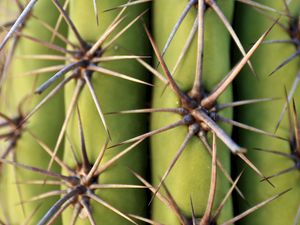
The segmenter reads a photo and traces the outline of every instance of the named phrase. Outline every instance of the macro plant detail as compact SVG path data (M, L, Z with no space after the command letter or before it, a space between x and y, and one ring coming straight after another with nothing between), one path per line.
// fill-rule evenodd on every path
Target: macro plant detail
M127 220L133 223L135 223L132 219L95 194L95 190L108 189L143 188L146 187L139 185L117 184L99 184L97 180L101 180L99 177L117 161L141 142L137 142L127 148L102 165L103 157L107 148L108 141L100 150L96 162L92 165L89 161L79 112L78 110L79 126L82 146L80 158L75 151L72 159L77 163L73 170L64 161L54 155L54 152L40 140L33 136L39 144L49 156L53 157L55 161L68 175L65 175L18 163L6 160L2 160L2 162L13 165L20 168L31 171L35 173L39 173L47 177L47 181L42 179L38 180L24 181L23 185L33 184L36 185L53 185L58 187L58 189L54 191L50 191L36 196L31 199L27 200L27 202L36 201L55 196L63 195L47 212L40 220L37 224L44 224L53 223L68 207L73 209L72 218L68 220L74 225L79 218L83 219L88 218L91 224L95 224L95 216L90 204L90 201L95 201Z
M239 224L299 224L299 129L297 112L299 36L299 4L294 0L267 1L251 0L56 0L47 1L29 0L3 0L0 7L0 39L0 224L112 224L220 225Z
M38 96L33 95L34 86L41 84L46 78L47 74L37 75L25 74L33 70L55 65L55 61L27 60L23 60L22 56L26 55L47 54L53 53L43 46L51 37L52 33L43 26L55 23L59 15L53 4L40 3L31 14L33 19L27 19L17 32L8 49L11 55L7 57L4 69L4 74L5 78L1 84L1 112L9 118L21 117L24 119L31 108L42 99ZM11 152L12 154L7 155L6 160L10 160L16 162L26 164L37 167L44 168L45 162L49 160L48 154L44 152L31 136L30 132L37 134L40 139L50 146L55 142L59 126L63 118L61 111L63 104L63 95L59 95L51 103L51 108L49 105L41 109L29 122L19 121L15 129L21 131L14 147ZM47 211L44 211L56 201L55 197L46 202L36 212L37 203L24 204L25 201L44 192L51 191L52 187L49 186L39 187L32 185L25 186L20 184L21 181L38 179L37 175L27 171L20 171L17 167L13 167L1 162L2 166L1 184L1 216L6 223L19 223L25 220L35 211L35 219L31 222L35 221ZM11 140L7 138L7 142L4 142L0 145L7 149ZM55 40L52 45L63 46L62 42ZM19 5L22 9L25 2L18 0ZM48 8L49 16L43 13L45 7ZM48 115L58 115L53 119L49 120ZM53 171L58 172L60 167L54 166ZM11 91L13 86L19 91ZM18 217L13 216L17 213ZM39 31L43 31L42 35ZM42 25L40 21L44 22ZM7 192L2 190L9 190Z
M223 55L219 54L219 48L211 47L214 45L220 45L218 47L226 49L229 45L229 41L225 28L222 23L214 12L207 9L204 14L204 7L200 8L198 3L198 27L205 33L215 32L224 33L224 39L220 42L209 39L199 32L197 38L195 38L198 48L194 46L190 45L190 52L186 54L188 62L180 68L177 63L175 55L182 55L185 50L185 46L181 48L183 41L177 40L177 43L169 47L169 51L173 51L168 59L168 51L165 55L166 62L178 69L174 74L175 79L183 85L183 90L178 87L167 67L160 57L157 49L155 52L171 87L177 96L175 98L169 93L156 83L154 91L154 108L165 106L169 108L182 104L182 107L192 114L194 125L190 127L195 129L189 129L189 133L184 135L186 128L183 128L181 132L178 129L171 134L163 134L159 137L154 136L152 141L153 147L153 167L154 181L158 175L163 178L157 183L158 187L170 172L169 184L172 182L173 186L169 185L169 189L171 193L176 192L175 199L181 199L177 201L181 209L189 216L191 212L190 207L190 198L192 198L195 205L197 215L201 217L204 212L207 199L206 197L209 187L209 170L207 164L210 160L205 149L205 144L210 150L209 142L206 138L206 132L209 131L215 132L217 137L235 154L239 155L256 171L263 176L245 157L242 153L245 151L229 138L230 132L230 128L226 128L227 133L216 124L216 121L225 122L258 132L266 134L262 131L237 122L218 113L223 109L230 108L235 105L251 103L253 101L245 102L228 103L232 97L228 87L241 68L247 63L251 55L258 46L266 34L264 34L261 38L246 55L239 64L230 71L228 67L228 61L224 60L219 68L212 69L210 65L215 62L202 61L206 56L211 57L210 54L214 55L216 62L226 58L226 51ZM168 224L175 224L174 220L167 209L154 202L154 216L161 219ZM227 151L223 146L219 157L219 160L224 174L224 167L228 169L229 164L228 153L223 152L222 150ZM217 194L217 199L221 199L226 194L225 187L229 187L224 178L220 178ZM168 120L162 116L154 114L152 122L154 128L157 129L158 124L164 124L166 127L166 121L171 121L171 116L168 116ZM176 144L177 148L171 151L174 147L175 143L169 144L164 141L172 137L179 141L179 136L183 141ZM191 140L194 134L198 135L204 144L201 151L201 142ZM188 32L181 34L181 39L186 40L190 40L190 36L186 37ZM223 6L230 16L230 3L223 5ZM191 18L187 27L192 27L194 14L190 14ZM160 44L162 35L158 28L157 35ZM199 175L190 177L185 176L185 173L194 173ZM230 206L227 205L227 214L226 218L230 218ZM189 194L182 194L179 190L185 189ZM227 117L231 117L230 112L225 110ZM158 21L158 26L163 22L162 18ZM198 189L206 190L202 192L195 192ZM193 52L194 56L190 58L189 53ZM167 17L175 18L177 17L172 15ZM169 151L163 150L168 146ZM160 162L156 167L155 162ZM210 94L207 90L212 90ZM226 178L233 182L231 178ZM222 104L227 105L223 108ZM174 12L173 8L170 13ZM217 99L220 101L216 104ZM187 145L190 140L191 144ZM192 71L196 68L196 72ZM255 102L260 100L252 100ZM178 165L174 165L178 161ZM210 22L205 23L206 20Z
M14 148L17 144L18 140L20 137L23 131L23 126L22 122L24 118L24 115L23 117L20 107L19 109L19 115L14 118L10 118L4 114L1 114L2 119L3 117L3 123L2 121L0 128L1 126L2 130L6 130L2 133L1 134L1 139L6 140L8 140L8 145L4 151L1 156L2 159L5 159L14 149Z
M292 95L287 93L294 89L293 97L295 102L295 107L298 108L297 100L298 90L293 88L293 84L299 70L299 65L296 59L288 63L279 69L279 65L289 57L294 54L296 50L296 46L288 43L273 43L273 41L282 40L291 40L289 33L285 28L289 28L290 14L295 18L299 16L299 3L296 1L284 1L280 2L264 1L259 1L260 3L268 6L275 10L275 12L263 11L247 4L239 4L238 10L243 16L237 21L236 26L239 31L241 40L244 45L248 45L254 41L258 35L274 22L274 18L280 17L273 29L266 39L264 44L254 53L252 62L259 77L259 81L251 79L249 70L243 70L237 81L238 90L236 95L236 99L248 97L253 98L270 97L279 99L273 102L259 105L254 105L250 107L239 108L237 112L237 117L241 121L271 132L274 132L287 140L272 139L254 134L246 138L245 132L239 130L237 134L238 143L249 146L248 157L267 177L271 176L271 181L276 188L272 188L259 178L251 176L252 172L246 170L244 175L240 181L240 187L246 198L254 202L260 201L276 192L275 190L283 190L289 188L293 189L277 201L272 204L268 205L261 211L257 211L243 220L245 224L258 224L266 222L273 224L297 224L300 222L295 220L299 205L299 174L297 170L278 176L272 176L284 170L293 165L294 162L283 157L279 157L273 154L264 154L250 149L265 149L274 150L290 154L292 150L291 136L289 118L289 113L287 113L287 104L292 101ZM237 27L247 26L248 18L252 18L252 22L256 23L259 22L260 26L256 26L255 32L240 29ZM284 211L284 214L279 215L279 206L289 204L289 209ZM254 115L258 113L262 115L254 119ZM247 205L242 204L241 209L247 208ZM267 214L273 214L275 217L269 218ZM274 52L281 52L281 54L274 54ZM252 91L257 88L259 92ZM247 185L251 184L251 188Z

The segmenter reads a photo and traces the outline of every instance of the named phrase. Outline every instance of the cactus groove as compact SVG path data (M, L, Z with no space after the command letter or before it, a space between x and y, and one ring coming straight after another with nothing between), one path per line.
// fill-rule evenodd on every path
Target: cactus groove
M87 224L96 225L152 224L177 225L263 225L300 225L300 141L299 106L300 5L298 0L113 0L0 0L0 225L52 224L63 225Z

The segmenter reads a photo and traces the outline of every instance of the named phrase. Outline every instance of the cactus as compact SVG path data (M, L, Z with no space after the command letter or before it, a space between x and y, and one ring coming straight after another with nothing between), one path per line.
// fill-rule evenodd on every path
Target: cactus
M241 121L266 130L273 131L278 126L276 133L290 141L285 141L268 138L254 134L250 136L242 131L238 131L238 138L240 142L252 149L256 148L264 150L275 150L284 153L292 152L294 137L290 135L289 120L286 112L282 121L281 110L285 107L288 97L285 97L285 89L290 90L293 82L299 70L299 65L296 60L292 61L285 65L281 63L294 54L295 47L287 43L281 43L275 44L276 40L289 40L290 37L287 32L290 28L288 24L293 19L281 18L270 34L264 46L256 52L253 58L253 64L257 72L260 76L258 81L249 76L248 71L244 70L237 83L238 87L241 87L237 93L237 98L243 98L248 95L252 98L271 97L280 99L273 102L260 105L255 105L248 108L244 108L237 112L238 117ZM298 222L292 223L297 213L299 202L299 187L298 183L299 175L297 170L280 176L277 174L292 166L295 162L271 154L261 153L253 150L248 153L250 160L261 169L264 174L268 175L276 189L260 181L257 177L251 176L251 172L246 171L245 176L241 178L241 189L247 198L254 202L258 201L271 195L278 190L283 190L287 188L292 188L292 190L280 199L272 204L266 206L264 210L255 212L244 221L245 224L261 224L267 221L271 224L298 224ZM241 39L245 45L252 42L257 35L273 22L265 15L246 5L239 5L238 12L243 14L237 22L237 27L247 26L246 23L251 16L252 22L259 21L260 26L256 26L256 31L243 30L239 28ZM299 4L294 0L286 9L291 9L290 15L299 15ZM263 2L279 11L285 11L285 5L281 2ZM289 209L285 210L284 214L279 214L280 206L289 204ZM259 111L261 115L253 120L253 115ZM297 95L299 95L299 89L293 94L297 103ZM258 92L253 92L256 88L262 90ZM281 52L281 54L273 54L273 52ZM269 214L275 215L270 219ZM280 126L277 124L280 119ZM287 28L285 31L282 26ZM277 89L277 93L273 91Z
M41 42L48 42L51 37L52 32L45 29L41 22L54 25L59 15L53 4L47 3L43 3L36 6L32 14L34 16L31 20L25 19L23 26L19 27L16 42L12 43L14 50L13 57L9 66L7 79L4 80L5 85L1 91L5 100L1 102L2 111L6 116L1 118L10 117L7 121L12 128L9 132L7 147L1 156L2 159L8 158L15 162L43 168L45 169L45 164L50 158L35 141L31 134L32 132L36 135L48 145L52 146L58 133L58 129L64 116L60 114L63 107L63 95L61 94L47 105L28 122L23 122L24 117L30 108L41 100L41 96L32 96L32 92L34 85L42 83L50 74L44 74L38 75L37 70L56 65L57 61L27 60L21 57L25 56L43 54L55 54L45 47ZM4 177L5 181L5 193L6 194L2 197L6 199L3 207L7 209L7 213L12 223L21 223L38 205L38 203L26 203L42 193L49 192L54 189L50 186L39 187L35 185L21 183L28 181L42 178L28 171L20 171L15 167L9 167L5 166L2 173ZM54 202L56 198L52 198L49 202L43 204L36 214L36 218L44 214L47 210ZM43 13L46 7L50 11L48 15ZM59 45L64 44L56 41L52 44ZM12 87L16 88L18 91L11 92ZM58 115L49 119L47 115ZM54 171L58 171L59 167L55 166ZM33 219L31 223L36 223L37 219ZM20 216L15 218L14 213ZM40 29L43 33L39 34ZM36 38L35 42L32 38Z
M128 224L207 225L224 224L299 224L300 213L299 190L299 129L297 112L299 36L299 3L294 0L283 0L279 2L251 0L74 0L0 1L0 72L0 224L100 224L107 225ZM12 16L2 16L2 7Z

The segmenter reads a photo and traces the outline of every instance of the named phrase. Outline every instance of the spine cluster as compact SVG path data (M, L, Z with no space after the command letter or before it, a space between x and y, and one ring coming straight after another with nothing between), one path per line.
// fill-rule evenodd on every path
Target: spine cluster
M110 225L139 224L192 225L228 225L232 224L251 225L300 225L300 127L297 113L300 75L299 59L300 51L300 3L296 0L113 0L1 0L0 5L0 225L39 224L73 224Z

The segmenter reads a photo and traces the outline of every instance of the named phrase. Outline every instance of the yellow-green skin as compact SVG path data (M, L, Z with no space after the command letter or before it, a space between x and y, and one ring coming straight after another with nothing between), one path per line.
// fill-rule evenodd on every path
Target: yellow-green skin
M0 22L1 26L6 23L14 16L16 9L15 5L10 3L10 2L6 0L2 0L0 3ZM5 56L4 51L0 54L0 70L2 71L4 65L3 65L5 60ZM0 41L4 38L5 32L0 32Z
M108 112L141 108L145 108L146 86L110 76L94 73L92 76L92 81L103 112ZM111 8L118 5L127 3L127 0L110 1L112 0L98 0L97 3L99 15L99 26L96 25L96 20L93 11L93 6L92 1L81 0L77 1L72 1L70 5L70 15L83 38L91 43L95 43L101 35L111 23L119 12L119 9L104 13L103 10ZM85 86L80 96L78 104L82 120L89 160L94 163L107 137L98 113L87 86ZM144 177L147 164L147 151L145 143L140 145L110 168L99 176L98 183L140 184L134 176L130 173L129 167ZM130 213L145 216L147 207L146 192L142 190L127 189L115 190L106 190L96 191L96 194L113 206L125 213ZM104 53L104 56L123 55L127 54L146 55L150 55L150 49L142 23L138 22L119 38L108 51ZM138 135L146 132L145 116L141 115L114 115L112 116L105 116L112 139L110 144L115 144ZM99 64L105 68L108 68L142 80L149 80L148 75L144 68L135 61L131 60L121 61L107 62ZM93 216L99 225L103 224L107 225L130 224L129 222L92 200L92 212ZM68 132L71 141L79 153L80 147L80 142L78 126L78 117L76 112L70 120ZM146 9L149 5L143 4L139 6L130 7L126 13L126 17L118 29L113 33L115 34L128 24L129 22ZM66 144L64 161L73 168L75 165L69 144ZM124 149L125 145L121 147L108 150L105 155L102 164ZM75 85L75 81L66 88L66 107L68 107ZM69 209L63 216L64 224L69 224L70 218L73 210ZM87 218L79 220L77 224L90 224ZM70 40L76 43L76 40L70 31ZM147 22L147 14L143 17Z
M0 3L1 8L0 19L0 24L2 25L7 22L12 22L9 20L13 20L14 19L17 12L17 9L16 4L13 3L13 5L10 1L6 0L2 0Z
M211 164L211 157L198 138L194 137L182 154L166 180L166 184L182 212L189 218L193 217L190 202L190 198L192 198L197 217L202 217L205 210L210 186ZM214 86L226 75L230 68L229 59L229 35L223 25L214 12L210 8L205 14L204 70L203 71L203 77L205 89L211 91ZM163 175L179 148L187 134L187 127L184 126L153 136L151 140L152 174L154 185L158 185L160 179ZM187 2L182 0L154 1L154 32L155 40L159 48L162 49L174 25ZM168 66L171 72L174 65L189 34L196 15L196 9L195 6L187 16L177 33L164 58ZM176 81L183 91L187 92L191 90L193 84L195 73L196 52L197 44L195 37L193 43L181 66L174 75ZM180 107L178 100L169 88L162 94L165 86L162 82L156 79L155 82L152 108L169 108ZM152 216L155 221L165 224L172 225L179 224L174 214L156 198L153 204L153 211ZM151 129L154 130L172 123L181 119L181 117L172 113L158 113L151 116ZM219 169L218 176L215 208L218 205L225 194L228 190L230 185ZM218 140L218 158L223 164L227 171L230 171L230 151ZM218 1L222 10L230 21L233 8L233 1ZM232 216L231 206L231 201L229 200L221 215L220 222ZM231 87L218 99L218 103L231 102L232 98ZM222 113L223 116L230 118L232 114L231 110L227 110ZM229 135L231 131L230 126L222 126Z
M18 110L19 104L23 101L22 113L28 113L45 96L45 92L42 96L34 96L24 103L24 97L32 93L36 88L50 77L53 73L37 75L22 75L25 73L40 68L57 65L61 62L41 60L26 60L17 56L36 54L57 54L57 52L48 49L38 44L20 37L15 53L14 58L10 66L8 79L3 88L1 99L5 99L1 102L1 111L12 117L18 116ZM30 222L30 224L36 224L57 199L57 197L52 197L41 203L41 201L27 203L23 205L25 212L24 215L19 204L21 200L18 195L16 182L34 180L38 179L42 180L46 177L25 169L16 168L17 174L15 180L14 170L11 165L4 165L1 177L2 188L1 192L1 201L8 214L9 224L22 224L33 212L38 205L42 205ZM40 139L46 143L50 148L54 148L55 143L64 117L63 97L62 92L41 108L26 124L25 129L33 133ZM17 162L36 167L46 169L50 159L49 155L41 148L28 132L23 132L14 151ZM42 20L54 27L59 14L54 5L49 1L39 1L34 8L33 14ZM45 41L50 41L52 34L32 18L30 18L22 30L23 33ZM33 197L51 190L57 190L58 187L52 186L47 186L19 184L23 202ZM51 170L59 173L59 167L54 165ZM62 45L62 43L55 41L56 44ZM11 154L8 159L12 160Z
M284 60L295 52L294 46L290 44L268 44L260 47L252 57L252 62L259 77L258 80L253 77L248 69L243 70L237 82L237 98L241 99L250 98L279 97L282 99L266 103L257 104L249 106L240 107L237 112L237 118L240 122L248 124L267 131L273 132L285 102L284 87L290 90L293 81L299 69L299 59L295 59L270 77L267 76L271 72ZM294 219L300 203L300 174L297 170L275 178L270 181L275 185L275 189L266 182L260 182L261 178L255 175L253 171L246 169L239 186L250 204L253 205L266 199L271 196L292 187L290 192L245 218L239 224L248 225L261 224L284 225L290 225L294 224ZM237 134L238 142L249 149L247 156L266 176L272 175L293 165L292 160L271 154L254 151L252 148L265 148L290 153L290 147L287 142L242 130L238 130ZM251 7L243 5L238 5L236 17L236 28L244 46L250 47L255 41L272 23L268 18L255 10ZM279 26L275 26L267 37L267 40L286 40L290 38ZM289 138L289 125L286 112L283 120L276 134L286 138ZM279 10L284 10L283 1L258 1ZM299 1L292 1L290 8L295 16L299 13L300 6ZM250 205L240 200L240 212L246 210ZM298 108L299 108L298 97L300 93L298 89L294 96ZM283 18L279 21L287 25L287 21ZM240 169L245 169L244 163L240 165Z

